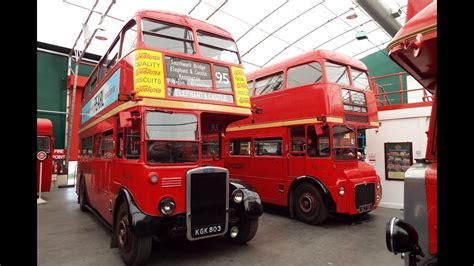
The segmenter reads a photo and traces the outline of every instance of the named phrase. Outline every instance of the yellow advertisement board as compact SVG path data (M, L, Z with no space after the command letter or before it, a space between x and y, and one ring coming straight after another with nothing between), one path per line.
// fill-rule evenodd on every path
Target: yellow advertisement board
M134 64L133 68L134 78L134 89L137 96L148 97L165 98L165 85L163 69L163 57L161 52L152 51L144 50L136 50L134 53Z
M245 75L244 69L242 68L231 66L231 68L233 80L236 103L239 106L246 107L250 107L250 98L248 95L248 86Z

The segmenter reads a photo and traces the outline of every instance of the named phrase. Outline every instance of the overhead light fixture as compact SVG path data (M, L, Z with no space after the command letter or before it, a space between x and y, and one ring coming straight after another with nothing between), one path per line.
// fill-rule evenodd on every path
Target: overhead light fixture
M103 41L107 40L107 37L100 35L96 35L95 38L99 40ZM97 31L102 31L102 32L106 30L103 28L97 28Z
M398 11L391 13L391 15L393 18L397 18L401 16L402 12L402 9L400 8L399 7Z
M347 16L346 15L346 19L354 19L358 17L357 13L356 13L354 8L352 6L349 10L349 11L353 11Z
M367 34L366 32L362 30L362 31L357 32L356 35L356 39L359 40L368 39Z
M95 36L96 39L103 41L107 40L107 37L103 36Z

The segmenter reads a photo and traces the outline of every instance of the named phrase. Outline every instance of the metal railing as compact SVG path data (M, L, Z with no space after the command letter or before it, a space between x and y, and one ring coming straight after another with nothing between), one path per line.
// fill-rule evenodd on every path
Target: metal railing
M404 77L409 75L405 72L396 73L372 77L370 79L370 83L378 103L378 107L386 106L406 104L426 102L431 102L432 98L431 94L427 92L427 90L421 86L421 84L419 88L412 89L404 88ZM397 82L393 82L393 77L398 77ZM392 78L392 82L387 83L388 78ZM421 93L412 93L418 91ZM391 85L391 89L387 88ZM393 87L397 87L394 90ZM397 95L399 97L393 97Z

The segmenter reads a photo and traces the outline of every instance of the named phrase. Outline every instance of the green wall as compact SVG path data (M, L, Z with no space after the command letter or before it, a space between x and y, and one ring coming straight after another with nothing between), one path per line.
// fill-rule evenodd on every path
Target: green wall
M368 67L370 77L379 76L383 75L396 73L405 71L389 58L385 49L383 51L379 51L369 55L360 60ZM383 85L386 92L393 91L399 91L399 76L394 77L375 80L379 85ZM389 98L390 103L400 103L400 94L391 94ZM406 91L406 75L403 78L403 87ZM404 103L407 103L407 95L405 91L404 96ZM382 100L382 97L379 98Z
M67 66L67 57L61 55L53 54L41 51L37 51L37 109L42 110L66 112L66 102L67 92L66 88ZM50 119L52 121L55 141L54 146L55 149L64 149L66 125L65 114L56 114L41 112L37 112L37 117ZM93 69L91 66L85 65L79 65L79 74L83 76L88 76Z

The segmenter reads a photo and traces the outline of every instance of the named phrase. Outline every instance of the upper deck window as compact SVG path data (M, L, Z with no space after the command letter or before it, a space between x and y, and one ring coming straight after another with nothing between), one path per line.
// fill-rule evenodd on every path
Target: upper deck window
M49 137L41 136L37 136L37 151L45 151L46 153L50 153L50 139Z
M348 75L347 66L343 65L335 64L330 62L326 62L326 75L329 82L341 84L345 85L349 85L350 84Z
M288 88L301 86L315 83L321 81L322 77L322 72L321 65L315 61L310 63L290 68L288 71L287 82L287 86Z
M235 64L239 64L240 62L236 45L233 40L227 39L213 35L201 31L197 31L199 46L202 56L209 58L223 61Z
M121 57L125 56L135 49L137 41L137 27L135 23L134 25L127 30L124 34L123 37L122 46Z
M270 76L264 78L256 81L255 90L255 96L256 96L279 90L282 88L283 82L283 74L281 71L280 73Z
M167 24L146 19L143 19L143 40L146 45L157 48L186 53L191 54L195 53L195 50L193 40L193 35L191 30L181 27L169 24Z
M353 85L354 87L359 88L366 90L370 90L369 81L367 74L364 72L351 68L351 73Z
M249 97L253 96L253 91L254 81L252 80L253 81L248 81L248 93Z

